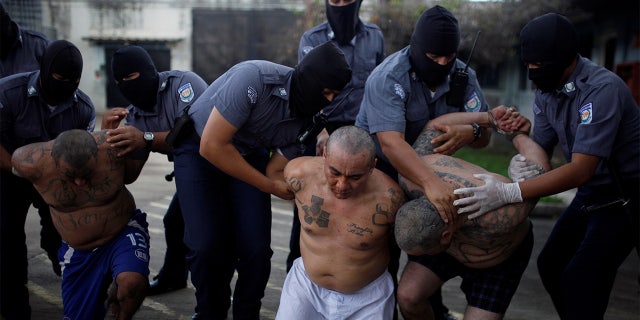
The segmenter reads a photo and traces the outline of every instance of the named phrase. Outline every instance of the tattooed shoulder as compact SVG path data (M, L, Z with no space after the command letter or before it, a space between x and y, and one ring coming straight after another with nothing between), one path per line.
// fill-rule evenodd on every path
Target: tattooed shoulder
M292 176L287 178L287 181L293 193L296 193L302 190L304 186L303 182L297 178Z

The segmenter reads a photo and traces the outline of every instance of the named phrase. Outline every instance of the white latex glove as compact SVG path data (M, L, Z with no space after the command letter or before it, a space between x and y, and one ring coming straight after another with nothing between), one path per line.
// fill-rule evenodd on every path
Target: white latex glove
M510 164L508 170L508 174L512 181L517 182L526 180L541 174L543 169L539 164L529 161L521 154L518 154L511 158Z
M469 212L474 212L468 216L468 219L473 219L502 206L509 203L522 202L521 192L517 182L509 183L504 183L497 180L494 176L487 174L474 174L475 177L484 181L484 185L476 187L461 188L454 190L454 194L459 195L468 195L468 196L454 201L454 206L459 207L458 214Z

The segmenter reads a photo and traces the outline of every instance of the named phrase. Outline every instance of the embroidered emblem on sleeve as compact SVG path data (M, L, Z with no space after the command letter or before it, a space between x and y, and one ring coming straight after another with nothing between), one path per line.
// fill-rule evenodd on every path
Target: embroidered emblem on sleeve
M579 111L581 124L587 124L591 123L593 115L592 105L591 101L580 108Z
M405 99L405 92L401 85L397 83L395 84L394 85L394 93L398 96L403 100Z
M255 104L257 100L257 92L253 87L249 86L247 89L247 95L248 99L251 104Z
M179 88L178 91L180 98L181 101L186 103L191 102L195 95L192 87L191 83L187 83Z
M310 52L313 48L312 46L304 46L302 49L303 55L305 55Z
M480 100L476 92L474 92L470 99L466 102L465 107L466 111L469 112L474 112L479 111L479 110L481 106Z

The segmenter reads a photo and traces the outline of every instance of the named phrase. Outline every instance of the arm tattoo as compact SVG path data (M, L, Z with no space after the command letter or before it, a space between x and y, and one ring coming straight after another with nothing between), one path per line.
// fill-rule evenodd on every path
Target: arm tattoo
M416 140L412 146L418 155L421 156L433 154L433 149L440 145L432 145L431 140L435 138L441 134L441 132L430 127L425 127Z
M295 194L302 190L303 188L303 184L301 181L294 177L290 177L288 180L290 186L293 193Z

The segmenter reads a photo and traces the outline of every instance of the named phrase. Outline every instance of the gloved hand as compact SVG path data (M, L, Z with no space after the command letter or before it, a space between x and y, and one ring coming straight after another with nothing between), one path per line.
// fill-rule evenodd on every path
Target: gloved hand
M475 177L484 181L484 186L461 188L454 190L454 194L459 195L470 195L467 197L455 200L453 205L459 207L458 214L469 212L474 212L468 216L468 219L473 219L502 206L509 203L522 202L521 192L517 182L509 183L504 183L497 180L494 176L487 174L474 174Z
M517 182L526 180L541 174L543 170L539 164L529 161L523 156L520 153L511 158L510 164L508 170L508 174L512 181Z

